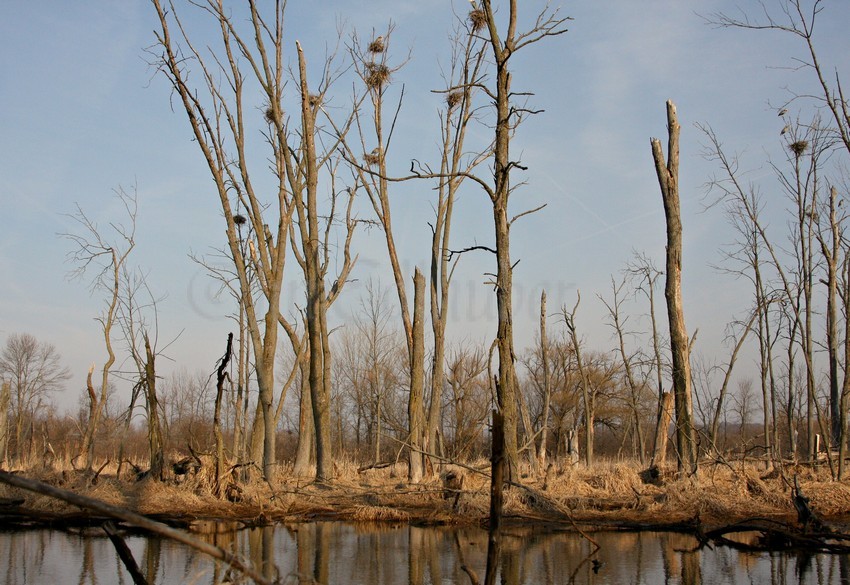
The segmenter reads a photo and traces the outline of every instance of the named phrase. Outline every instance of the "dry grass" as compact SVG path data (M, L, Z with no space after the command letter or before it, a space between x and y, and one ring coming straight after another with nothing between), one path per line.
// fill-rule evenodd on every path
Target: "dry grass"
M290 465L281 465L270 483L258 478L241 482L238 477L226 478L242 488L242 501L235 503L213 495L212 462L202 457L201 470L180 480L170 473L162 483L148 479L138 482L128 475L119 480L114 463L106 467L94 483L93 474L39 466L24 473L49 483L144 513L200 518L209 517L260 522L323 517L356 521L473 524L485 522L489 512L489 479L486 460L465 465L438 466L433 474L417 485L408 484L406 463L362 470L354 460L338 460L334 466L335 478L329 485L317 485L308 478L296 478ZM640 479L641 466L632 462L602 462L588 468L582 465L552 467L547 474L534 474L525 469L518 486L506 489L504 511L508 520L558 523L671 525L699 518L706 523L724 523L748 517L795 519L788 480L778 473L766 474L763 466L752 464L718 465L704 464L696 476L679 475L673 467L662 468L659 485L644 484ZM784 477L789 479L796 475L815 512L826 519L843 519L850 514L850 484L831 481L825 468L785 468ZM19 492L0 484L0 497L26 497L25 507L48 515L79 512L51 498Z

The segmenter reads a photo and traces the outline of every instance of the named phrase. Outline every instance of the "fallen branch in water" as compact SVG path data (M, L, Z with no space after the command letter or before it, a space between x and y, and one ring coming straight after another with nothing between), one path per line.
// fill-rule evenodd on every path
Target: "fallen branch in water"
M135 585L148 585L148 582L140 570L128 546L111 521L103 522L102 527L114 546L119 557L127 569L131 576Z
M704 534L706 539L714 542L740 550L753 551L770 551L794 549L816 552L841 553L845 554L850 553L850 535L830 531L814 532L804 532L794 527L781 522L765 519L756 518L708 530ZM757 538L745 541L737 540L729 536L741 533L758 533Z
M184 531L176 529L120 507L116 507L96 499L88 497L35 480L0 471L0 482L19 488L55 498L76 506L94 511L109 517L115 518L154 534L179 542L212 557L223 561L261 585L273 585L273 581L267 579L235 555L223 549L196 538Z

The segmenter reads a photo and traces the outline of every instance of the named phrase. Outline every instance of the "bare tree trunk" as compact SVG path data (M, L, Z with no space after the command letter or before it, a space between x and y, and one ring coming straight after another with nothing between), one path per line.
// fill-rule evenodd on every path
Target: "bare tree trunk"
M845 459L847 452L847 404L850 393L850 371L845 367L841 394L840 423L840 436L838 444L839 452L839 460L838 477L839 481L843 479L846 464ZM842 272L842 301L844 317L844 331L850 331L850 254L845 254ZM850 335L845 335L843 351L845 364L850 364Z
M520 415L522 421L524 433L524 442L521 446L521 451L527 452L527 459L533 474L537 474L539 467L539 463L537 459L535 444L535 433L528 410L524 393L520 389L517 393L518 404Z
M148 335L144 334L144 340L146 360L144 366L144 384L147 408L148 422L148 435L150 455L150 477L161 481L164 467L164 449L161 426L159 415L159 406L156 387L155 355L151 347Z
M497 266L495 283L497 302L498 325L496 341L499 359L497 394L498 407L504 419L505 454L507 478L517 479L516 466L518 461L516 379L512 311L512 264L510 252L510 227L512 222L508 216L508 205L511 192L511 171L520 164L510 159L510 144L518 123L518 112L512 101L510 59L514 52L531 43L566 32L565 19L557 19L557 11L539 13L533 29L523 34L517 34L518 0L510 0L505 22L507 23L503 39L500 33L497 18L491 0L482 0L482 9L495 65L495 88L489 92L495 103L495 135L493 145L493 187L487 191L492 201L495 238L495 249Z
M293 468L293 474L297 477L307 477L310 473L314 452L314 432L312 403L309 382L309 356L300 363L300 383L301 399L299 405L299 435L295 461Z
M326 309L324 283L320 259L320 238L317 207L318 173L315 139L315 124L307 81L306 63L301 46L297 43L301 96L302 137L305 142L304 157L306 202L296 200L303 245L307 300L306 312L310 354L309 367L309 379L314 422L317 468L316 477L320 482L333 478L333 467L331 436L329 382L325 377L330 364L326 362L327 353L326 340L327 333L325 314Z
M8 415L11 398L11 387L8 381L2 381L0 384L0 467L6 467L8 460L8 442L9 434Z
M504 451L503 418L501 412L493 410L492 420L491 465L491 474L487 561L485 577L485 585L495 585L495 579L498 569L498 564L501 554L501 530L503 499L503 486L506 479L506 455Z
M546 328L546 293L544 289L541 294L540 315L540 333L541 363L543 370L543 384L544 400L540 433L540 444L538 452L538 458L540 469L546 470L546 464L549 414L551 394L551 377L549 369L548 348L548 340Z
M719 428L719 424L724 402L732 372L739 352L750 331L755 320L759 313L760 309L758 307L753 313L736 342L724 374L724 378L719 391L717 403L710 429L709 440L711 448L717 449L717 436ZM764 401L764 409L769 413L768 402Z
M430 285L431 315L434 345L430 402L427 420L426 451L439 453L437 436L442 433L442 393L445 382L445 336L449 306L449 290L452 268L449 247L455 196L465 177L462 173L467 172L486 158L480 155L465 167L465 139L468 126L474 115L473 96L477 89L476 82L486 54L486 44L478 42L473 30L467 34L461 63L452 62L453 74L447 87L445 117L443 121L442 140L441 176L439 180L436 216L432 234ZM456 39L457 46L461 44L461 39Z
M666 456L670 425L673 419L674 403L674 398L673 394L669 392L662 393L660 416L655 435L654 445L654 451L650 465L650 467L656 467L661 465L666 461Z
M652 138L651 145L657 174L663 198L667 228L667 252L665 297L667 302L671 344L673 389L675 398L677 453L679 470L694 471L697 463L697 450L692 418L691 379L689 357L689 343L683 315L681 285L682 253L682 229L680 211L678 180L679 154L679 126L675 106L672 101L667 101L668 134L668 160L665 165L663 149L660 140Z
M229 333L227 338L226 349L217 369L216 376L216 397L214 409L213 428L216 446L215 465L214 494L219 498L221 494L221 489L222 469L224 462L224 442L221 424L221 408L225 382L229 377L227 371L227 367L230 361L232 352L233 334Z
M422 452L425 428L423 395L424 391L424 311L425 281L423 276L417 267L414 276L414 306L412 327L413 331L413 345L412 360L410 364L410 386L408 406L408 415L410 436L409 461L409 471L408 478L411 483L417 483L422 480L424 469L424 458Z
M575 316L581 299L579 290L577 293L577 301L571 312L567 311L565 306L562 310L562 314L569 333L576 359L576 364L581 382L584 411L585 437L585 464L589 467L593 464L595 412L595 405L594 394L590 387L590 381L582 359L580 341L575 323Z

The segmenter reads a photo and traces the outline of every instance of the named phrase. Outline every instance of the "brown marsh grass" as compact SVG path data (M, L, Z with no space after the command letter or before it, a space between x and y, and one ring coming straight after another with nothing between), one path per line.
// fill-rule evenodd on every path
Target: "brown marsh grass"
M454 465L439 465L420 484L407 483L407 465L402 462L379 468L361 469L354 460L343 459L336 462L334 481L323 485L295 476L290 465L281 465L271 482L254 475L246 481L237 471L224 479L240 486L242 499L236 503L215 495L211 461L203 459L199 473L179 477L169 472L163 481L135 480L134 474L122 472L121 479L113 462L106 466L95 479L94 474L66 468L61 463L18 470L28 476L142 513L179 518L220 518L256 523L324 518L357 521L469 525L486 523L489 510L489 462L482 460ZM631 461L601 461L593 466L556 464L544 475L521 468L520 478L505 489L504 521L593 526L668 527L700 521L707 524L728 523L740 519L756 517L794 521L795 515L791 500L791 486L795 474L814 511L827 520L842 521L850 516L850 483L830 480L827 468L786 466L781 473L768 473L763 463L716 464L704 463L696 475L679 475L672 466L662 470L660 485L645 484L640 479L641 466ZM44 515L76 514L80 512L46 496L20 492L0 484L0 497L26 497L25 509ZM444 484L450 470L455 484Z

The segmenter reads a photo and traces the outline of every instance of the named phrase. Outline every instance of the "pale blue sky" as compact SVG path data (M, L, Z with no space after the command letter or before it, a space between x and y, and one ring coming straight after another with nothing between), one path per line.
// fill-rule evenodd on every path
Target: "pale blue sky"
M550 312L574 301L577 287L583 299L577 323L596 349L613 347L596 294L610 294L609 275L618 275L634 249L648 253L662 267L665 237L662 207L649 147L650 136L666 139L665 99L676 101L682 125L681 188L685 228L684 293L688 328L700 328L699 352L725 357L724 326L748 307L749 290L710 268L731 236L719 211L702 212L703 185L715 169L700 156L702 138L693 123L710 124L730 150L743 151L742 164L773 189L765 159L783 160L776 108L791 97L789 91L812 92L811 73L787 69L803 51L797 41L780 34L721 30L707 26L699 15L755 6L756 2L588 0L563 4L562 14L573 17L568 34L527 49L515 60L514 89L535 92L530 104L546 112L529 120L519 131L514 148L528 167L527 184L513 198L514 213L546 203L545 211L518 222L513 231L518 347L533 341L540 287L548 288ZM167 83L148 66L144 49L153 43L154 11L148 2L43 1L7 3L0 25L0 223L0 343L12 332L28 332L55 345L75 374L59 404L75 406L89 363L102 363L104 354L95 320L102 299L90 296L84 283L67 281L69 244L56 235L74 227L67 217L76 202L101 224L117 218L112 188L138 184L139 207L136 263L148 271L151 287L168 297L160 306L161 337L183 334L167 353L175 364L161 363L164 375L174 366L211 371L230 328L230 304L210 298L213 286L187 255L222 245L223 220L200 153L192 142L184 113L171 108ZM321 61L326 44L335 42L338 22L365 34L394 22L393 53L400 59L411 49L411 61L394 79L407 85L392 173L404 174L411 158L435 160L440 97L429 92L442 86L439 65L448 59L453 10L468 11L467 0L289 1L288 31L304 45L311 63ZM451 336L481 342L495 333L492 291L481 283L493 260L469 255L458 270ZM406 267L427 267L431 186L408 187L394 199L396 228ZM850 3L828 1L816 36L827 67L847 68ZM484 194L468 189L457 206L453 246L492 243L489 203ZM335 315L340 320L357 303L365 280L374 273L389 285L384 251L376 233L361 233L354 245L362 257ZM523 10L537 11L543 2L522 1ZM299 278L294 263L287 278ZM777 193L776 213L785 206Z

